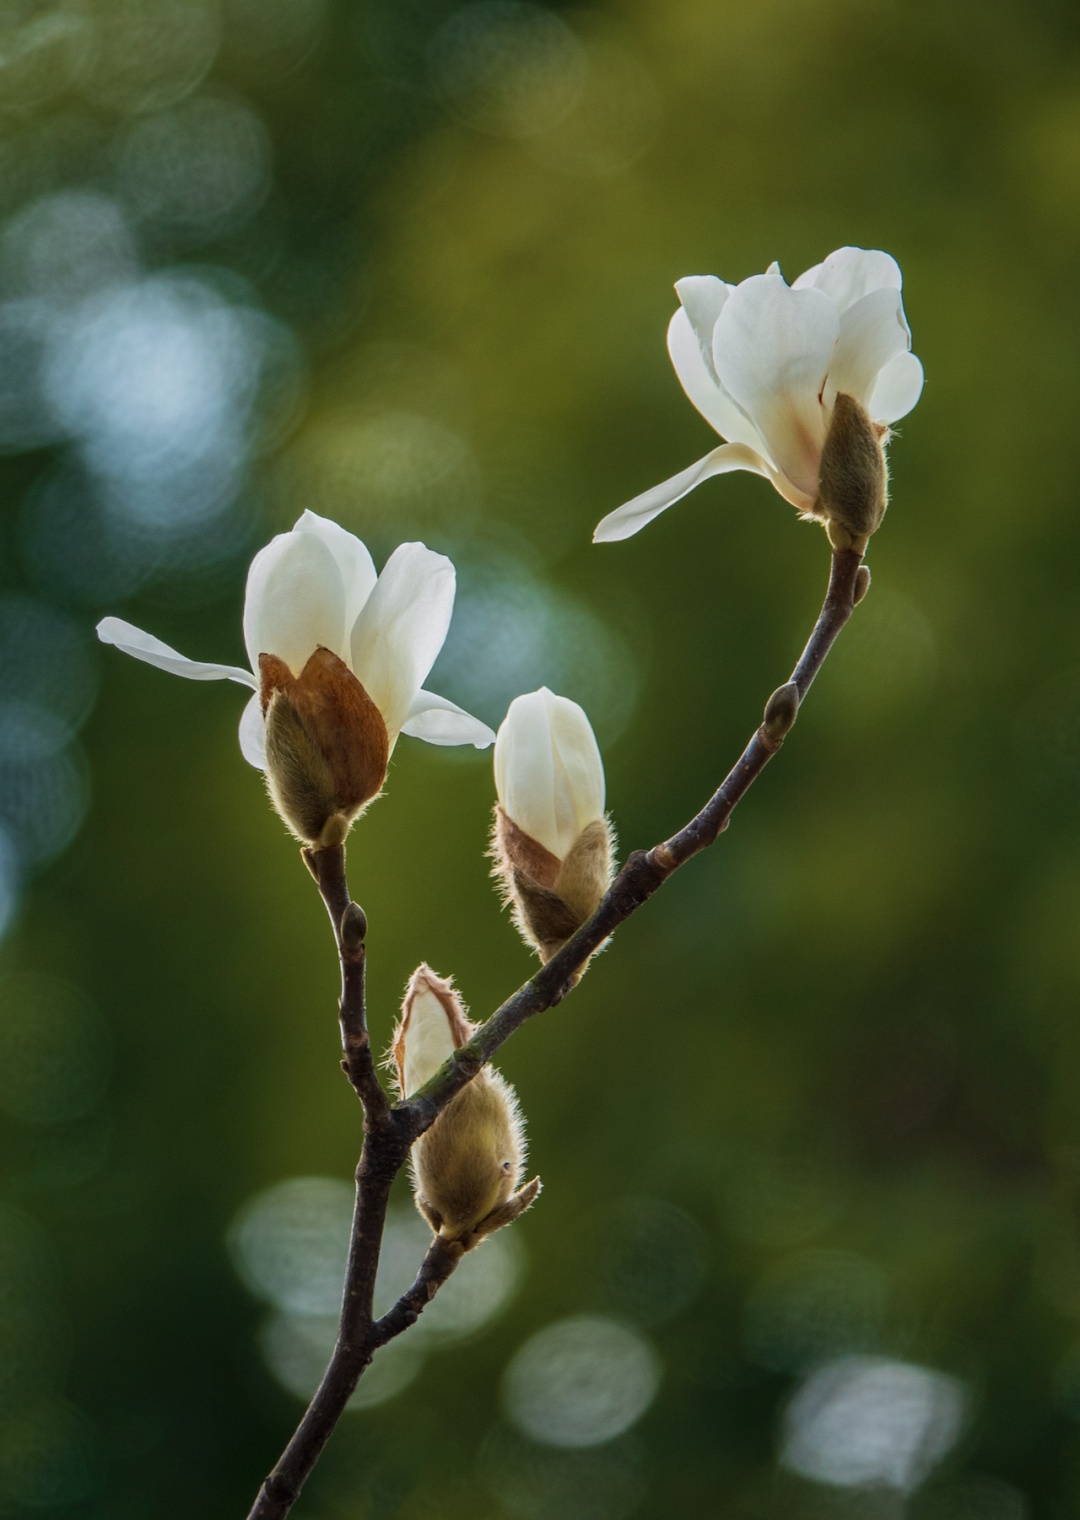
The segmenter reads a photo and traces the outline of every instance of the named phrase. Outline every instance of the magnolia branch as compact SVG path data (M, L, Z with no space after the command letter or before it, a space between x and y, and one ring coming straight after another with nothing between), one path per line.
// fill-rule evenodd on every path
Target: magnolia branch
M392 1106L378 1079L366 1022L364 984L366 920L348 894L343 846L304 851L333 924L343 974L340 1013L344 1069L363 1105L365 1137L356 1176L356 1198L337 1343L323 1380L287 1447L261 1489L247 1520L281 1520L291 1509L375 1351L411 1326L454 1270L464 1248L435 1236L412 1286L381 1319L374 1319L373 1296L391 1185L407 1161L411 1146L524 1022L563 1000L594 952L686 862L714 842L727 826L734 808L780 747L819 669L870 581L856 549L833 550L829 585L821 613L791 677L769 700L764 720L716 792L685 827L647 852L632 852L594 913L531 980L505 1001L417 1094Z

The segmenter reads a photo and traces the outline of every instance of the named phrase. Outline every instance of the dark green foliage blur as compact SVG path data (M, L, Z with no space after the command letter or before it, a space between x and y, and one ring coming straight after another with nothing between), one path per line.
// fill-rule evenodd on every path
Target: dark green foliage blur
M0 321L3 536L0 542L0 693L12 722L39 696L36 640L2 642L29 606L55 615L50 691L77 669L64 768L19 749L0 819L34 830L63 782L71 828L3 878L13 906L0 960L0 1190L0 1515L122 1520L241 1517L303 1407L269 1373L258 1339L268 1311L238 1277L226 1236L250 1198L293 1177L350 1178L361 1140L359 1108L338 1068L333 946L313 885L236 744L239 688L181 681L90 643L97 617L120 614L196 658L240 662L243 577L252 551L309 506L359 533L380 562L397 542L420 537L459 565L458 614L431 684L496 727L514 693L545 683L584 704L597 726L622 852L663 838L698 808L738 753L808 634L828 576L827 543L756 477L713 479L627 544L590 547L601 515L706 453L716 439L682 395L663 347L677 277L709 271L737 281L779 258L788 279L845 243L895 254L927 389L891 446L891 509L868 554L874 581L785 746L721 838L626 926L570 1000L519 1032L500 1063L522 1100L544 1196L514 1231L527 1268L506 1309L469 1339L431 1353L404 1392L347 1415L295 1514L305 1520L611 1520L720 1515L738 1520L1066 1520L1080 1509L1080 534L1074 451L1080 374L1080 13L1062 0L615 0L554 11L431 0L107 0L52 6L20 0L0 17L0 211L12 227L44 198L83 193L122 210L143 278L191 279L290 353L219 511L136 506L117 549L101 465L78 429L18 422L25 355ZM485 1016L532 971L488 883L491 757L401 740L383 797L350 838L351 887L370 917L370 1022L383 1048L407 977L421 959L456 979L475 1017ZM887 1358L957 1379L964 1423L908 1486L821 1482L779 1464L787 1402L816 1366L847 1353ZM644 1335L663 1367L658 1395L637 1423L607 1445L531 1448L508 1415L503 1371L531 1334L577 1314L609 1316ZM262 168L214 204L214 153L168 196L184 133L154 166L152 125L208 101L226 106ZM0 281L29 333L46 292L13 233ZM186 349L152 351L163 389L131 436L167 420ZM468 51L479 23L535 41L535 54ZM92 239L49 245L76 300ZM62 1034L26 1020L38 998ZM146 356L119 351L119 385Z

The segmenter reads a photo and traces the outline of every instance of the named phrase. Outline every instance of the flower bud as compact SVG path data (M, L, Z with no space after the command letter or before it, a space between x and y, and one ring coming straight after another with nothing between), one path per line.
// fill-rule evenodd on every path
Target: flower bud
M438 1235L469 1250L493 1230L511 1222L529 1207L540 1191L539 1177L519 1187L525 1156L524 1123L513 1088L491 1066L486 1066L451 1101L412 1149L412 1174L416 1207ZM422 964L409 981L392 1047L400 1097L409 1097L425 1084L474 1031L454 986Z
M888 428L873 422L859 402L847 394L837 395L821 455L814 515L825 519L833 547L865 549L866 540L880 525L887 503L887 470L883 445Z
M383 716L355 675L329 649L318 647L296 678L286 663L271 654L260 654L261 700L266 732L266 775L269 794L282 819L297 838L311 846L324 847L342 842L352 821L383 787L389 756L389 740Z
M586 714L578 705L543 688L514 700L499 731L494 756L497 802L491 848L495 874L522 937L545 963L593 913L609 887L614 873L614 836L604 810L604 772L599 750Z

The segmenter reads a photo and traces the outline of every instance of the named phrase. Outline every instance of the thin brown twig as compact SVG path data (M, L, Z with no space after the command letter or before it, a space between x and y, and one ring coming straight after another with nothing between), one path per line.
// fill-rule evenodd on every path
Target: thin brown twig
M304 852L333 922L342 968L341 1020L345 1071L365 1107L365 1140L356 1176L357 1192L338 1341L323 1380L285 1451L262 1487L247 1520L282 1520L290 1511L375 1350L410 1326L455 1268L461 1252L436 1237L412 1286L378 1322L373 1319L373 1293L391 1184L407 1160L409 1148L524 1021L558 1003L574 986L575 978L596 950L684 863L714 842L728 825L732 811L784 741L761 725L717 791L686 826L648 851L631 854L593 915L534 977L502 1004L418 1094L391 1107L379 1082L371 1053L363 1000L364 948L346 884L343 848ZM789 681L802 700L854 607L861 554L849 549L833 550L829 584L822 611Z

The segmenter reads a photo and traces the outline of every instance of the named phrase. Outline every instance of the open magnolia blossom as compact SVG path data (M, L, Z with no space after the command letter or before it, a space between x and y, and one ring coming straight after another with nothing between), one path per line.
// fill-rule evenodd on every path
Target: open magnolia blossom
M497 736L493 757L497 798L492 847L495 871L520 933L545 962L592 913L612 880L614 842L605 811L605 784L602 760L589 720L580 705L543 688L513 700Z
M382 786L390 754L401 732L441 745L471 744L480 749L493 743L493 731L452 703L422 688L445 639L455 596L455 571L449 559L416 542L395 549L378 577L365 544L337 524L306 510L291 531L277 536L254 557L247 579L242 627L252 669L191 661L152 636L113 616L98 623L98 638L150 664L194 680L230 679L255 690L240 721L240 747L251 764L265 770L272 798L289 827L308 843L331 843Z
M467 1251L494 1230L516 1219L535 1199L541 1189L538 1177L519 1188L525 1157L524 1123L514 1090L497 1071L487 1065L451 1101L411 1151L415 1205L436 1233ZM422 1087L475 1031L453 984L422 964L410 979L391 1050L401 1098L410 1096Z
M884 445L890 424L905 416L920 399L923 368L913 353L901 295L902 274L895 260L882 251L844 247L787 285L777 265L734 286L714 276L690 276L676 283L681 304L668 327L668 349L678 377L691 402L726 442L684 471L612 512L596 527L594 542L618 541L632 535L708 477L738 469L759 473L805 516L844 527L856 541L876 529L885 505Z

